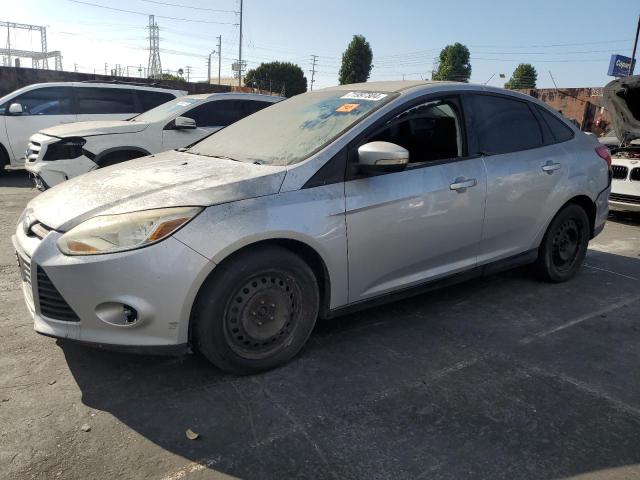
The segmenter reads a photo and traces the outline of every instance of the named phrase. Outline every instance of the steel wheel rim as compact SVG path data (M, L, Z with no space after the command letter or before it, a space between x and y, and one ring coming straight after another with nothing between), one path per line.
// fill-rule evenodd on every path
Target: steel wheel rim
M224 319L224 331L227 343L234 352L244 358L257 359L268 357L289 343L296 325L299 314L301 292L296 282L289 276L281 272L268 272L251 278L232 295L225 310Z
M571 218L564 221L556 231L553 238L552 249L552 260L553 264L559 271L564 272L570 270L577 260L582 242L583 232L578 222L575 219Z

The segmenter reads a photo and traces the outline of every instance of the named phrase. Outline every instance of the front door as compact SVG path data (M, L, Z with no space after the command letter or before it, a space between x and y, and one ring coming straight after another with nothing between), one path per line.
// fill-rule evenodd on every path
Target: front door
M32 135L46 128L65 123L70 123L76 121L76 116L72 111L72 87L43 87L26 92L9 103L17 103L21 105L23 110L21 114L8 114L8 105L5 119L10 148L14 158L18 164L23 164L27 146Z
M374 176L357 176L345 183L349 273L349 299L352 303L469 269L475 267L482 230L486 185L486 176L482 159L467 156L459 104L456 96L417 104L399 114L378 130L374 130L359 145L373 141L386 141L400 145L409 151L410 164L404 171Z

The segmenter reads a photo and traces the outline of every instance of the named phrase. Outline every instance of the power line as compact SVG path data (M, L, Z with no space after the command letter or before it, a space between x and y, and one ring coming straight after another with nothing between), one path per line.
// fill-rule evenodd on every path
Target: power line
M238 12L231 10L214 9L205 7L201 7L189 6L161 1L157 0L139 0L149 3L168 6L172 6L177 7L190 9L203 11L207 11L225 13L238 13Z
M82 4L95 7L100 8L134 14L149 16L148 13L134 11L112 7L97 4L83 1L79 0L66 0L73 3ZM154 15L158 18L169 19L173 20L189 22L210 24L229 25L236 25L231 22L219 22L203 20L192 19L173 17L170 16Z

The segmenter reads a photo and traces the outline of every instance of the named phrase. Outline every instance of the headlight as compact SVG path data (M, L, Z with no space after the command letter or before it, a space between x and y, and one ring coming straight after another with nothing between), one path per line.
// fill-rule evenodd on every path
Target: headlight
M86 142L85 138L77 137L68 137L70 138L65 138L48 146L44 156L42 160L51 161L69 159L74 159L82 155L84 146Z
M119 252L147 246L160 241L172 234L187 223L202 211L203 207L176 207L134 212L125 214L97 216L82 223L72 229L59 238L57 243L60 250L67 255L92 255Z

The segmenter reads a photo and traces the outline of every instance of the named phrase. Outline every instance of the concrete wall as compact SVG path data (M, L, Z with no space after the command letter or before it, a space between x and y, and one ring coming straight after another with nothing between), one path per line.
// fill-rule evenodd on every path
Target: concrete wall
M539 99L555 109L562 112L567 117L577 121L583 131L593 132L595 134L600 134L610 129L611 123L610 115L604 107L602 93L602 87L596 88L576 88L544 89L525 89L519 91Z
M116 77L108 75L104 75L26 68L0 67L0 97L5 95L19 88L33 84L51 82L114 81L151 84L156 83L175 89L186 90L191 94L229 92L254 92L257 90L251 88L203 83L190 83L183 81L172 81L166 80L158 81L134 77Z

